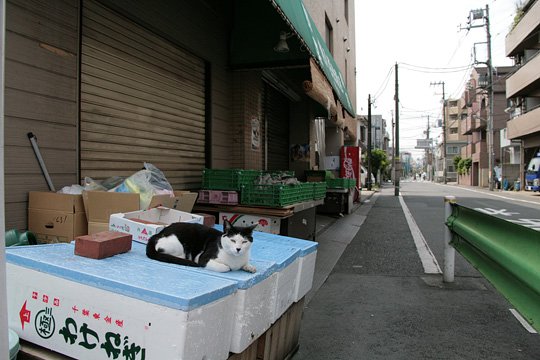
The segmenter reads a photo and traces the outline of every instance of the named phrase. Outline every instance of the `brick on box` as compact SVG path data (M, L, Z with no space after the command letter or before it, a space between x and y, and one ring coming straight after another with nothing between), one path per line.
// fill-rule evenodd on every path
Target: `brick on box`
M120 232L108 231L104 231L93 234L75 237L75 254L81 256L97 259L101 259L113 256L122 253L130 251L132 244L132 235Z

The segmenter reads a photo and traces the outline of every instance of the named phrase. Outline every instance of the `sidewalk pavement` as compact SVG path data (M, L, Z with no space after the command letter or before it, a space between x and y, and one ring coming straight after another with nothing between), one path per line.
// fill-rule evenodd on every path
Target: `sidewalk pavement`
M398 198L394 194L394 187L387 186L369 196L363 192L362 203L352 214L330 220L318 215L321 228L317 236L319 246L312 290L307 294L298 351L292 360L342 359L540 359L540 340L537 334L529 334L509 312L510 305L483 277L457 277L452 284L443 283L440 275L425 275Z

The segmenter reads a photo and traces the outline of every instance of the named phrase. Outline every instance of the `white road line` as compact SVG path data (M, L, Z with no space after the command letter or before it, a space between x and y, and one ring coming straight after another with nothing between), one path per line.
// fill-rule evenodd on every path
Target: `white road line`
M509 309L510 311L514 316L529 333L536 334L537 332L515 309Z
M426 274L441 274L442 272L440 267L435 257L429 247L424 237L414 219L400 193L399 200L406 218L410 231L412 235L423 267Z

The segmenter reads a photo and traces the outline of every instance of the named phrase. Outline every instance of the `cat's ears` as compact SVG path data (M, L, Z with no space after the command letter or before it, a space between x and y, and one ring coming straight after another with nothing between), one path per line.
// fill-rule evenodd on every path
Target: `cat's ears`
M223 232L226 233L229 231L232 226L232 225L228 220L224 220L223 227Z
M226 233L234 226L227 220L224 220L223 227L223 232ZM253 232L258 225L259 224L255 224L244 228L246 230L250 232Z

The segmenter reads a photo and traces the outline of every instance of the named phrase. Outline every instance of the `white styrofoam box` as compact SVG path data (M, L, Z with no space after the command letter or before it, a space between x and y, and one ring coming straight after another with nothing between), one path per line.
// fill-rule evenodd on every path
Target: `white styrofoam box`
M150 209L123 213L111 214L109 221L109 230L127 233L133 235L133 240L146 244L151 236L159 232L165 227L173 223L178 222L196 223L203 224L204 220L203 216L198 215L164 207L158 207Z
M116 256L100 260L91 259L74 255L74 245L58 244L6 248L9 327L15 330L22 339L78 359L109 359L127 350L133 359L224 359L228 357L231 338L233 315L237 284L229 280L169 267L157 262L140 262L133 258Z
M279 234L281 225L281 219L277 217L255 215L251 214L244 214L224 212L220 212L219 215L218 223L222 225L224 220L228 220L232 225L243 227L258 224L256 231L258 231L275 234Z
M255 236L251 251L251 257L254 259L271 260L276 262L278 275L276 291L276 304L273 318L275 322L294 302L295 292L299 269L299 257L300 251L293 247L286 245L257 241L255 233Z
M295 290L295 302L299 300L307 294L312 286L315 269L318 243L313 241L278 235L259 233L256 236L257 242L264 241L264 242L277 243L291 246L300 250L299 267L298 277Z
M277 265L274 261L258 260L253 259L249 262L258 269L256 273L251 273L241 270L221 273L201 268L183 266L174 264L165 264L169 266L223 278L236 282L238 286L234 307L233 327L230 351L234 353L241 353L254 341L270 328L273 320L276 298L275 290L277 286ZM146 257L146 245L133 242L132 251L118 256L137 258L136 261L156 261Z
M254 230L253 235L253 244L251 248L251 259L258 260L270 260L276 262L278 276L275 297L276 295L276 304L273 317L273 323L287 310L290 305L295 302L295 297L298 277L300 250L287 244L271 243L257 240L263 233ZM215 224L213 227L223 232L223 225Z

